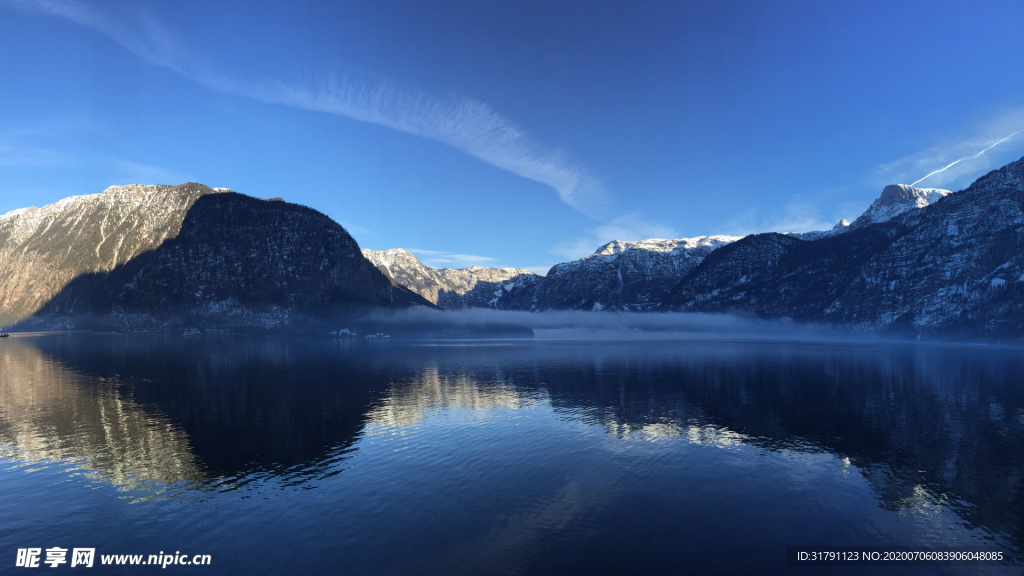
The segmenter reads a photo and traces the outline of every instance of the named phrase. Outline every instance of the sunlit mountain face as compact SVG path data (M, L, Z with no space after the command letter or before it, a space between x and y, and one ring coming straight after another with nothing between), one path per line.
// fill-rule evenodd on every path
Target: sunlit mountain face
M1022 544L1024 395L1015 384L1024 362L1016 351L994 348L762 343L509 341L374 343L353 340L69 334L59 336L10 338L0 343L0 477L21 508L5 502L0 508L22 540L72 539L147 551L163 533L170 547L245 552L231 569L282 566L286 548L303 552L298 564L313 571L328 568L312 551L329 545L345 552L346 566L362 573L419 572L554 572L567 566L664 568L697 548L716 549L734 531L758 552L746 560L725 554L704 560L703 569L747 569L787 545L841 541L917 545ZM91 525L100 516L110 529L98 535ZM402 541L401 554L388 544Z

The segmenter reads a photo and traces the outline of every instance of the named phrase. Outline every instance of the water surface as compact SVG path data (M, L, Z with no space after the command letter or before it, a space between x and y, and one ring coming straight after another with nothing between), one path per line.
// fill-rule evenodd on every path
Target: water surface
M1013 551L1024 543L1024 357L1019 350L946 346L694 342L575 342L569 341L387 342L311 339L70 334L6 339L0 346L0 560L12 567L17 547L96 547L98 554L211 554L211 567L170 566L167 570L224 574L283 573L406 574L745 574L822 572L785 566L786 545L997 545ZM958 568L909 570L921 574L1019 573L1019 568Z

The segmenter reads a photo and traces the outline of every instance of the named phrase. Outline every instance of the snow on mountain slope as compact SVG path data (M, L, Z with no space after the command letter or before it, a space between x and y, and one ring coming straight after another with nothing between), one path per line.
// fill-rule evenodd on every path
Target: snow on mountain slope
M579 260L555 265L545 278L524 270L511 268L499 269L476 267L460 269L436 269L425 266L414 256L405 250L363 250L364 256L392 277L396 282L444 308L480 307L519 310L577 309L596 310L651 310L691 270L714 249L739 239L731 236L704 236L671 240L613 241L598 248L593 255Z
M880 197L876 199L868 209L852 223L843 218L833 229L800 233L795 231L786 234L803 240L815 240L832 236L869 225L886 222L914 210L926 207L951 194L949 190L935 189L920 189L904 184L893 184L885 187Z
M949 190L935 189L920 189L902 184L887 185L879 198L875 200L869 208L851 224L851 228L857 228L871 224L886 222L909 211L926 207L951 194Z
M683 280L665 301L664 309L700 312L737 312L856 326L916 335L1024 337L1024 158L983 176L962 192L922 191L905 186L892 186L848 231L808 243L778 234L756 234L715 253Z
M528 301L523 294L511 294L517 301L507 307L536 310L559 309L643 311L655 308L678 282L716 248L737 241L739 237L719 235L670 240L656 239L629 242L616 240L602 246L591 256L575 261L556 265L538 285Z
M614 240L597 249L593 255L582 260L597 257L615 256L638 250L653 252L671 252L678 256L688 255L692 256L695 249L715 248L737 240L741 237L718 235L716 236L706 236L668 240L662 239L652 239L636 241L626 241Z
M470 307L496 307L500 297L514 287L535 282L539 277L527 270L512 268L491 268L475 266L460 269L434 268L423 265L414 255L403 249L371 250L363 248L362 253L367 259L401 285L413 291L442 308L451 309Z
M189 183L177 186L135 184L111 187L97 194L70 197L40 208L33 207L15 210L0 216L0 325L28 316L34 312L74 278L83 274L110 270L176 236L187 211L199 197L209 194L232 192L226 189L212 189L202 185Z
M361 254L357 243L341 225L311 208L281 201L271 201L238 194L208 194L196 199L180 224L175 237L107 272L80 275L62 288L25 325L51 325L65 317L77 325L116 326L119 330L162 331L183 329L187 324L205 329L279 329L322 326L325 319L337 319L368 307L403 307L415 304L429 305L423 298L395 285Z

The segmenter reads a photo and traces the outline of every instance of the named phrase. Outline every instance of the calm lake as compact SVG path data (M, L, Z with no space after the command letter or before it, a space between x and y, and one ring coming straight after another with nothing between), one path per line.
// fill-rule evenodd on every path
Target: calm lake
M219 336L194 337L69 334L4 338L0 343L0 573L13 571L17 548L96 547L96 573L152 573L157 567L100 566L100 554L209 554L211 566L168 566L167 571L203 574L824 574L837 569L786 566L787 545L1000 546L1013 552L1024 543L1024 354L1020 349L957 346L698 342L588 342L556 340L419 342ZM842 568L842 573L1021 574L1019 567Z

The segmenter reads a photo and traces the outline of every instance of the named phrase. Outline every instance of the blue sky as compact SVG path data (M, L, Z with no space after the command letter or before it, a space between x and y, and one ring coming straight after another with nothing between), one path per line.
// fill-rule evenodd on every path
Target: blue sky
M347 227L363 247L413 249L427 264L456 267L473 264L536 268L589 254L609 240L820 229L859 215L889 182L909 183L962 159L917 185L959 190L983 173L1024 156L1024 52L1024 2L855 2L512 2L379 0L372 2L76 2L0 0L0 213L131 182L172 184L195 181L260 197L278 196L319 209Z

